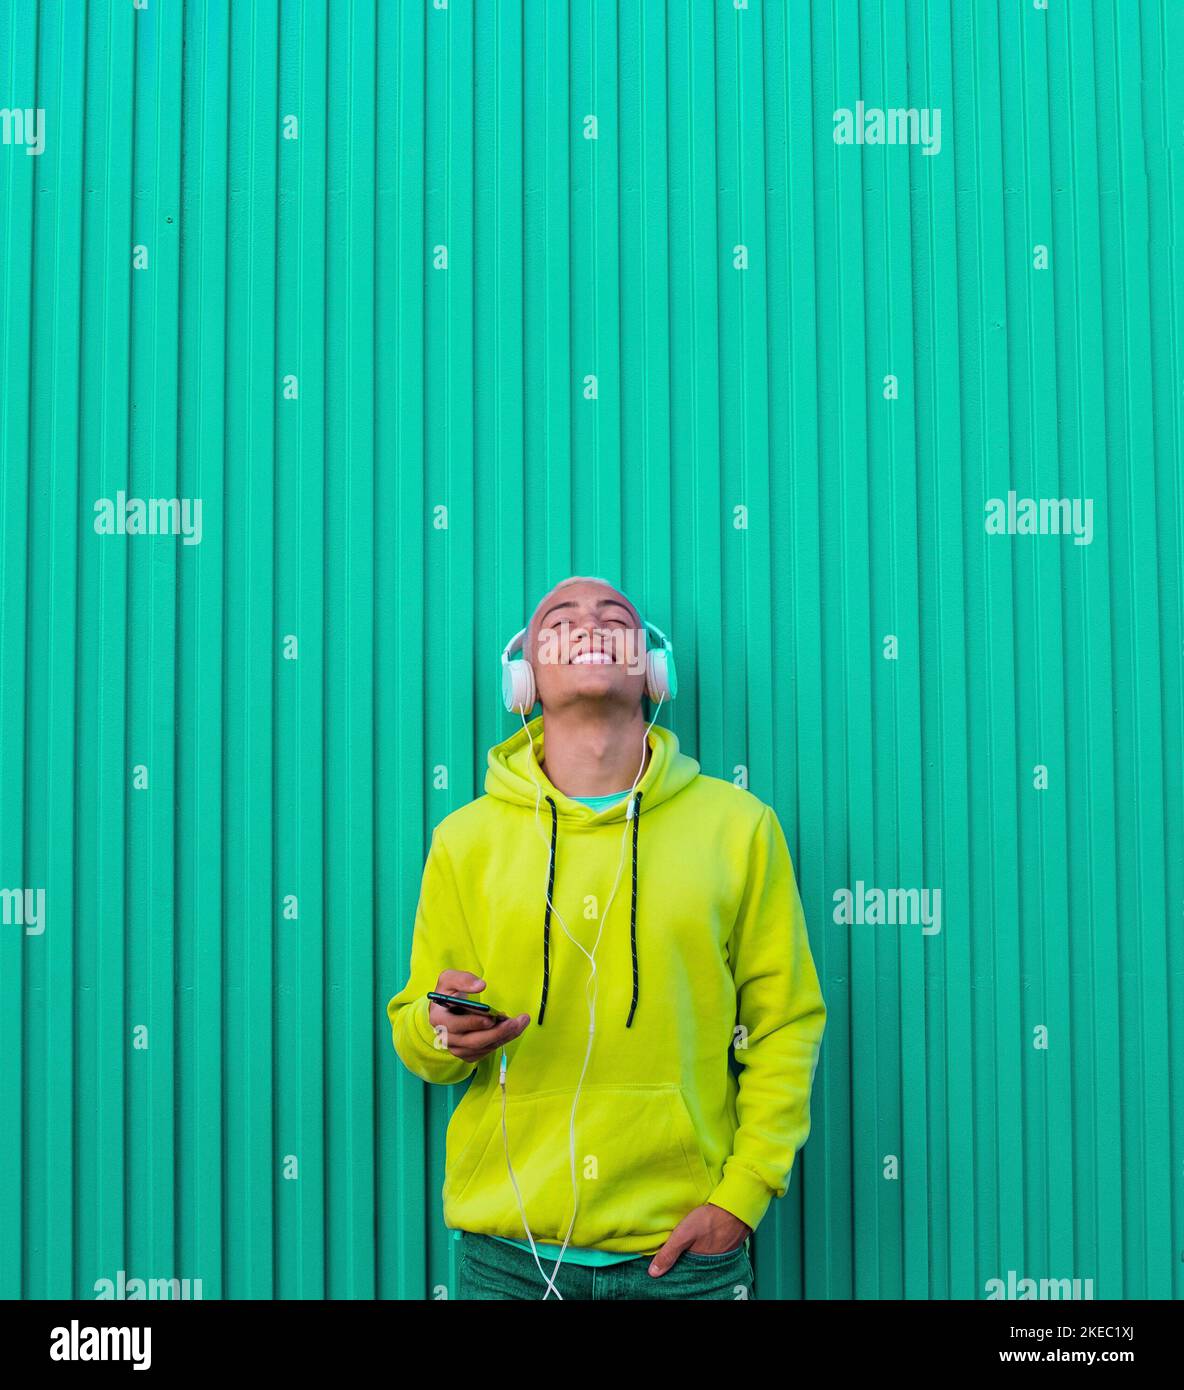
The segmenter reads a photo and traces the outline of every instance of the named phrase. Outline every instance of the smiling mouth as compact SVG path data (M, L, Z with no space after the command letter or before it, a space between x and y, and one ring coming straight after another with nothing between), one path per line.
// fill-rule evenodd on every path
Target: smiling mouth
M612 657L607 653L600 651L587 651L574 656L569 660L570 665L583 664L613 664Z

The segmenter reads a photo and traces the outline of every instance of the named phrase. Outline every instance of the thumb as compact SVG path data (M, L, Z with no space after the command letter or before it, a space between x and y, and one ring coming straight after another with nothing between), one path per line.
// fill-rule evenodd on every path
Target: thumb
M692 1242L693 1236L689 1234L682 1234L677 1227L668 1239L655 1255L648 1269L650 1276L659 1277L664 1274L675 1264L682 1253Z
M484 979L470 972L452 969L441 972L438 978L437 988L438 992L447 993L478 993L484 990L486 983Z

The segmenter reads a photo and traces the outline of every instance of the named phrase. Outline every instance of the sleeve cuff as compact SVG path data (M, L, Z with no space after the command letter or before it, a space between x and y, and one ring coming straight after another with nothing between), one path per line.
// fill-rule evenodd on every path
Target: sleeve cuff
M436 1034L429 1017L429 1013L431 1001L424 996L415 1001L411 1008L412 1023L421 1043L430 1050L433 1056L437 1055L441 1050L436 1045Z
M708 1198L708 1203L728 1211L755 1231L758 1224L765 1214L774 1194L768 1186L748 1170L734 1164L725 1169L722 1180Z
M430 1000L424 995L407 1006L403 1013L410 1012L407 1042L412 1047L413 1056L404 1056L404 1062L422 1079L430 1082L449 1084L463 1080L475 1069L476 1063L466 1063L438 1045L436 1032L429 1018Z

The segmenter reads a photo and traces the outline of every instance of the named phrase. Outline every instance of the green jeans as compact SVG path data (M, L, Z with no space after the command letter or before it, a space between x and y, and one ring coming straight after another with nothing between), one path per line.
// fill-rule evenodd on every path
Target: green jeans
M697 1254L685 1251L663 1276L651 1276L648 1271L652 1256L644 1256L606 1266L591 1266L562 1263L553 1283L563 1300L753 1299L753 1273L747 1242L733 1250L719 1254ZM461 1233L459 1264L459 1298L465 1300L541 1300L548 1288L531 1253L488 1236L466 1231ZM540 1261L550 1277L556 1258L547 1259L540 1250ZM555 1292L549 1292L548 1301L556 1300Z

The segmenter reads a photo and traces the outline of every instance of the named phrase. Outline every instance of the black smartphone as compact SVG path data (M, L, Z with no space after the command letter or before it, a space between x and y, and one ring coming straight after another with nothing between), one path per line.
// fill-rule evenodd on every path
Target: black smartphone
M457 995L451 995L435 991L429 991L426 997L454 1013L487 1016L495 1024L506 1020L508 1016L493 1008L490 1004Z

